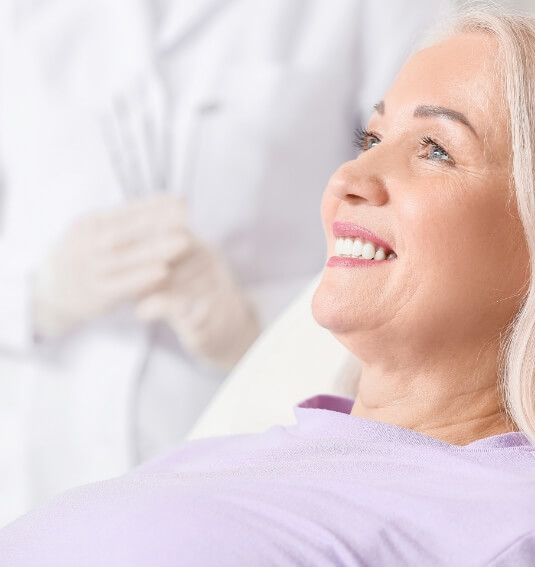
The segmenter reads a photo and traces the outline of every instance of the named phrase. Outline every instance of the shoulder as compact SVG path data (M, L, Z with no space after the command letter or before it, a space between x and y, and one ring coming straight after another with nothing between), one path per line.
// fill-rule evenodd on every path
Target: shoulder
M151 460L136 468L134 472L148 473L171 472L194 470L200 472L206 468L212 470L216 467L231 463L235 466L239 465L242 459L249 463L265 454L271 454L275 450L299 443L297 438L291 434L292 427L275 426L263 433L238 435L201 439L187 442Z

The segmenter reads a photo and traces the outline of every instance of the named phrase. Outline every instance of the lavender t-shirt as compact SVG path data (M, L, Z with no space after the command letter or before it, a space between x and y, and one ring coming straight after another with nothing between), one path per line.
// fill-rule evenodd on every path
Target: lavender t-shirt
M349 416L353 400L319 395L296 408L297 426L273 428L264 434L207 440L187 444L123 477L76 489L58 498L41 509L18 520L0 532L0 566L74 567L95 566L203 566L394 566L535 566L535 447L521 433L509 433L480 440L465 446L454 446L419 433L383 423Z

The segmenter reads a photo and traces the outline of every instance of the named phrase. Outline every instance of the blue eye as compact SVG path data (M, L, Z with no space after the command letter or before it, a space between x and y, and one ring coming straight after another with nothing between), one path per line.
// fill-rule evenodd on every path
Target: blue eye
M368 141L367 142L367 149L371 149L372 148L380 143L380 141L378 138L374 137L369 137Z
M354 133L353 145L358 148L363 152L373 148L380 143L380 139L377 135L372 132L362 128L357 128Z
M420 142L423 149L428 150L425 155L419 156L424 159L429 159L437 161L443 161L453 163L453 161L445 149L428 136L423 136Z

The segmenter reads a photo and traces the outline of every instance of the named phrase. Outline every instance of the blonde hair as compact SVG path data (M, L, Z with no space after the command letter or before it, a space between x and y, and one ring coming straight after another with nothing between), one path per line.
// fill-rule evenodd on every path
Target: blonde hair
M505 8L489 2L471 2L456 13L450 22L435 35L435 41L461 33L483 32L493 36L498 45L498 63L503 83L503 97L509 116L509 133L512 147L511 160L511 184L516 194L517 207L524 229L530 260L531 275L528 288L525 292L521 306L504 338L500 386L505 409L518 428L522 431L535 443L535 276L533 268L535 264L535 38L535 18Z

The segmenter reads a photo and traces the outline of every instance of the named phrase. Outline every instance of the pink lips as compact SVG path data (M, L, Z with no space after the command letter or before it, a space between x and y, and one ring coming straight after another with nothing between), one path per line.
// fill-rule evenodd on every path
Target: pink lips
M359 238L373 243L384 248L387 255L393 251L392 247L387 243L368 230L355 224L344 222L335 222L333 225L333 233L335 237L342 237ZM327 261L327 266L332 267L354 267L377 266L390 261L389 259L383 261L369 260L361 258L354 258L337 256L333 256Z
M370 231L364 228L354 224L346 222L335 222L333 225L333 233L335 237L342 237L361 238L384 248L387 254L393 251L391 246L389 244L382 240Z

